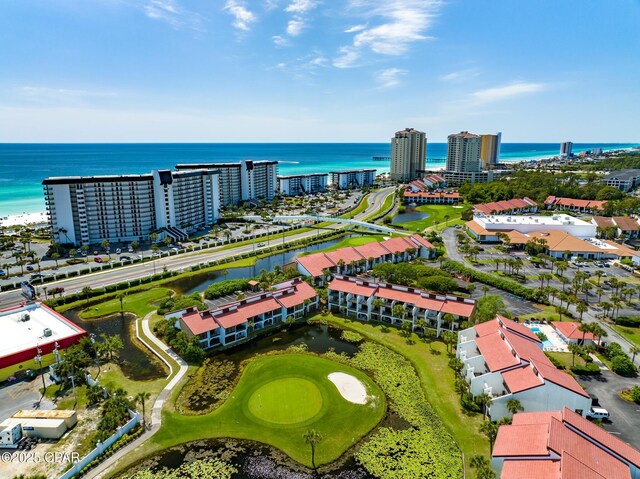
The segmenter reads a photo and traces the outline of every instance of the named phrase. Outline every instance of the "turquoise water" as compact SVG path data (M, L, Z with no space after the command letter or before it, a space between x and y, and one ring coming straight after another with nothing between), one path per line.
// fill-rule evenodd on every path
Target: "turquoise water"
M45 211L41 182L48 176L123 174L147 173L153 169L171 168L178 163L215 162L235 162L243 159L258 160L278 160L280 174L311 173L325 173L336 169L357 168L374 168L381 172L389 171L389 161L373 161L374 156L390 157L390 143L382 143L262 144L166 144L0 144L0 216ZM555 143L504 143L501 152L501 161L510 162L550 157L558 154L559 145ZM427 143L427 168L443 168L446 151L446 143ZM632 144L594 144L574 144L574 152L578 153L597 146L606 149L629 148Z

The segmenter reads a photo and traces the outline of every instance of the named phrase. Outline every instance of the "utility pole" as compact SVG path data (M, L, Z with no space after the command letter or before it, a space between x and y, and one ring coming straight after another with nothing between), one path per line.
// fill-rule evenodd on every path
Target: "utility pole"
M39 363L40 370L42 370L42 354L41 356L42 351L37 344L37 354L34 359L35 361ZM39 406L45 395L46 391L46 385L45 381L44 372L42 372L43 393L39 401L38 402L38 406Z

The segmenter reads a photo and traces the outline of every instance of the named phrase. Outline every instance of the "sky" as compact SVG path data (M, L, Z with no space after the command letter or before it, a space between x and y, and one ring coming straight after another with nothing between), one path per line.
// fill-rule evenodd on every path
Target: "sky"
M0 142L388 142L395 131L410 127L425 131L430 142L445 142L448 134L464 130L479 133L503 132L503 142L640 142L640 0L192 0L0 0Z

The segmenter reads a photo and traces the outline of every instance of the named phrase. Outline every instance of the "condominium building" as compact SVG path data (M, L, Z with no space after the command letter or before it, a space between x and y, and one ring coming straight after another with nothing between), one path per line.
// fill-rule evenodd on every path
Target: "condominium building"
M572 151L573 143L569 141L565 142L560 143L560 156L563 157L569 157L572 155Z
M283 176L278 176L278 190L281 195L288 196L295 196L303 194L314 194L320 192L325 191L328 185L328 174L321 174L310 174Z
M426 154L426 137L424 132L418 131L412 128L407 128L395 133L395 137L391 139L391 163L390 176L391 180L405 182L413 180L419 177L425 168Z
M501 131L496 134L481 134L481 144L480 157L482 169L492 169L498 163L500 158L501 138Z
M338 189L360 188L374 185L376 174L376 169L361 169L359 170L346 170L330 172L332 186Z
M235 205L245 201L264 199L269 200L275 197L278 186L278 161L261 161L243 160L237 163L211 163L189 164L178 164L175 168L180 171L197 169L214 170L219 172L221 201L223 206Z
M469 384L469 391L474 397L485 393L492 399L486 410L493 421L511 415L506 404L512 399L517 399L527 412L545 411L567 407L586 415L591 406L591 399L588 395L572 376L556 368L543 352L542 342L530 329L525 326L498 315L494 320L479 324L459 332L456 350L457 356L463 363L462 375Z
M348 316L365 321L373 320L399 326L407 322L411 323L412 331L416 328L434 329L438 337L443 330L452 330L458 327L460 323L469 319L475 310L475 300L446 294L432 293L417 289L404 286L366 281L355 277L336 275L328 287L328 306L329 310L342 313ZM402 315L398 310L397 305L402 306ZM418 320L424 320L423 326Z
M266 328L285 321L289 316L295 320L303 318L309 310L318 308L318 296L315 289L299 278L297 278L274 286L273 290L250 296L244 299L224 304L214 309L199 312L195 306L165 314L165 319L175 320L178 327L190 337L198 337L203 348L209 349L240 344L248 338L248 333Z
M623 169L625 170L614 171L604 178L606 182L607 186L611 186L627 192L640 186L640 170L636 169Z
M446 170L450 172L467 173L479 172L481 169L480 157L481 147L481 136L472 134L467 131L463 131L457 134L448 135L448 141Z
M168 170L163 170L141 175L130 175L82 177L50 177L43 181L47 208L54 241L67 244L81 245L101 243L104 239L113 242L144 241L148 239L151 233L161 229L174 238L181 239L187 235L184 231L192 231L215 224L219 216L219 206L218 173L214 171L172 172Z

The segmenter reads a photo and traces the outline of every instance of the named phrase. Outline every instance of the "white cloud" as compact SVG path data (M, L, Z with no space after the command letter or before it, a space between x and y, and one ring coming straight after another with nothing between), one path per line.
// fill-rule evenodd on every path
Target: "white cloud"
M428 37L424 34L432 24L442 3L440 0L388 0L384 2L376 0L351 0L350 5L351 9L361 12L362 16L367 20L367 26L358 25L349 29L346 33L355 33L351 45L355 51L368 49L378 54L387 55L400 55L406 53L413 42L425 41Z
M203 17L197 13L183 8L177 0L148 0L144 7L145 15L149 18L167 23L175 29L188 28L199 31L203 31Z
M508 99L524 95L541 91L545 89L545 85L540 83L520 82L507 85L479 90L471 94L471 98L477 103L485 104Z
M286 12L301 14L313 10L317 6L317 2L313 0L293 0L285 9Z
M296 36L300 35L305 27L305 22L299 19L293 19L288 22L287 29L287 34L291 36Z
M256 15L248 9L241 0L227 0L224 7L227 12L234 17L233 27L242 31L249 31L253 23L257 21Z
M440 76L439 79L446 82L462 82L478 76L479 72L475 69L467 69L453 72Z
M277 35L273 36L272 35L272 40L276 46L281 47L288 46L290 43L288 39L283 37L284 36Z
M336 57L333 61L333 65L338 68L351 68L357 66L357 63L360 58L360 54L358 50L352 47L348 46L344 46L339 49L340 56Z
M345 30L344 33L353 33L358 32L365 29L368 26L365 24L359 24L361 25L356 25Z
M396 68L389 68L384 70L378 71L376 74L376 80L380 88L384 89L396 87L400 82L401 77L407 74L408 72L407 70Z
M18 89L18 94L30 100L41 101L41 100L54 101L61 101L65 102L72 101L79 101L88 99L111 98L119 96L115 92L107 91L87 90L60 88L32 86L23 86Z

